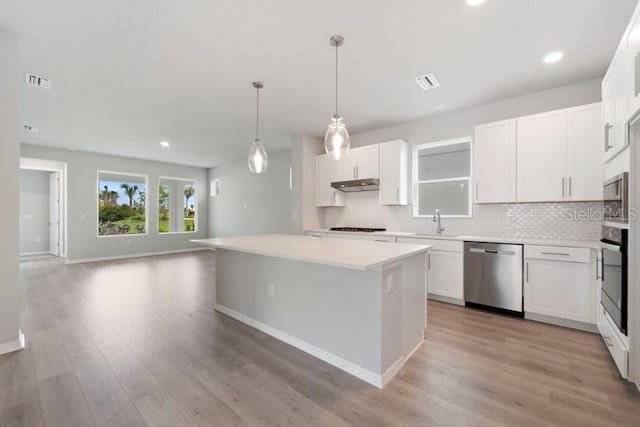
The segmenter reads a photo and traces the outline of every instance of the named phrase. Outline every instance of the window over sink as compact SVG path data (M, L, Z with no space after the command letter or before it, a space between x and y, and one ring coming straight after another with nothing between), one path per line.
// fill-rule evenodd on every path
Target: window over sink
M470 190L472 173L471 160L471 137L429 143L413 146L413 211L414 217L426 217L434 214L435 209L439 209L442 217L471 217L472 213L471 194Z

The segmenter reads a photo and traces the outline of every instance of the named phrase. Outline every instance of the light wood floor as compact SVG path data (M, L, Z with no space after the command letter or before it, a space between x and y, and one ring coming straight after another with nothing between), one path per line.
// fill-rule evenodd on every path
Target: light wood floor
M212 310L213 253L199 253L67 266L48 260L28 260L21 265L24 301L22 323L28 345L25 351L0 356L0 425L88 426L93 425L157 425L180 426L198 425L393 426L551 426L640 426L640 392L620 378L599 336L439 303L429 303L426 343L382 392L318 360Z

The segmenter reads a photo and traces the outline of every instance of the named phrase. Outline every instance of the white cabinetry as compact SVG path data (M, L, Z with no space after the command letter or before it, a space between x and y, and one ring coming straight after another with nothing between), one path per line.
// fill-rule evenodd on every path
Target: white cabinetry
M336 181L338 162L334 160L325 154L316 156L316 207L339 206L344 206L344 197L343 193L331 187L331 182Z
M357 179L379 178L379 148L377 144L351 149L346 157L337 161L337 177L336 181L345 181Z
M440 300L446 302L464 305L463 292L463 241L458 241L434 239L412 238L404 238L398 237L397 242L400 243L421 244L433 246L428 252L427 274L428 278L427 292L430 299Z
M602 108L600 102L576 107L519 118L517 120L517 201L522 202L579 201L602 200L601 180L603 175L602 170L601 147L603 137L599 126Z
M516 119L502 121L476 126L473 151L474 165L473 169L475 185L474 199L476 203L507 203L516 201Z
M408 193L408 173L407 169L408 157L408 148L407 143L401 140L397 140L379 144L379 172L380 178L379 203L383 205L407 205L408 201L407 195Z
M629 72L627 73L629 94L628 100L629 104L629 109L632 114L640 108L640 14L636 14L634 19L630 25L628 34L626 38L626 44L627 64Z
M626 41L623 41L615 55L602 83L602 93L604 109L603 114L604 128L603 132L604 136L604 161L606 162L610 160L623 150L627 146L626 123L629 117L629 107L630 91L628 79L629 74L627 66L628 62L626 45Z
M595 264L589 248L572 248L525 245L524 255L525 261L524 302L525 317L566 326L581 327L592 330L597 320L595 311L596 291Z
M565 199L566 143L567 139L565 110L559 110L520 118L517 119L517 199L521 202L559 201Z
M602 140L601 125L602 105L598 103L586 105L567 109L567 179L566 200L578 201L601 200L603 196L602 189Z

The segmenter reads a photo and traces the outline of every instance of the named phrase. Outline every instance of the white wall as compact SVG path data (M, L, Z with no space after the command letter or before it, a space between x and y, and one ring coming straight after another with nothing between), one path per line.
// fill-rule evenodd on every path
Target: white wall
M19 221L19 189L17 184L19 180L19 131L20 127L19 112L18 90L20 79L20 71L18 61L18 40L11 35L0 30L0 56L2 63L0 67L0 183L0 217L3 225L0 230L0 345L15 343L19 338L19 327L20 293L18 277Z
M324 145L321 139L308 136L298 136L293 138L291 152L291 158L293 185L291 201L291 217L292 223L291 232L295 234L302 234L305 229L315 229L320 228L323 221L323 212L321 208L317 208L315 204L315 160L317 155L324 152Z
M198 248L188 240L196 238L206 238L208 234L207 169L128 158L21 144L21 155L25 157L58 161L67 163L67 187L68 241L67 252L69 261L114 257ZM103 170L148 175L147 203L148 231L147 235L129 236L130 235L97 237L97 193L98 189L97 170ZM167 176L191 179L197 181L199 220L198 231L194 233L158 234L158 180L160 176Z
M260 174L254 174L249 171L246 159L236 162L209 169L209 180L220 179L220 195L216 197L208 197L210 210L209 223L209 233L211 237L221 237L233 235L242 235L268 233L289 233L291 229L291 195L290 180L291 150L285 150L274 152L268 152L269 162L267 172Z
M601 101L601 81L596 79L589 81L439 115L416 120L364 133L351 135L352 147L367 145L397 139L402 139L414 145L469 136L473 136L474 127L479 124L573 106ZM546 234L556 232L565 238L599 239L599 223L591 221L568 224L564 214L566 208L598 208L598 204L565 204L552 203L529 205L475 205L473 219L443 219L448 231L458 234L476 234L480 233L510 235L526 237L542 232ZM352 193L345 196L345 207L324 208L324 226L377 226L399 231L432 231L431 218L412 218L412 206L400 207L387 207L378 204L377 193ZM409 164L409 182L412 182L412 160ZM546 219L555 226L546 228L542 225ZM527 211L534 212L536 216L526 215Z
M50 172L30 170L20 170L20 254L24 255L38 253L47 253L49 250L49 185L49 178Z

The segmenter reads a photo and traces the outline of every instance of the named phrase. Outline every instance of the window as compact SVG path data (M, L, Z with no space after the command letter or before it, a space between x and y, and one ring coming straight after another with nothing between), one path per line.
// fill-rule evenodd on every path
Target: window
M159 182L159 225L158 232L163 233L192 232L197 231L197 211L198 201L195 181L188 179L160 177Z
M433 215L435 209L439 209L442 216L455 217L471 217L471 137L459 139L426 144L415 146L413 152L414 216L419 217Z
M146 234L147 227L146 218L146 199L147 177L142 175L129 174L116 172L98 171L98 236L131 235Z

